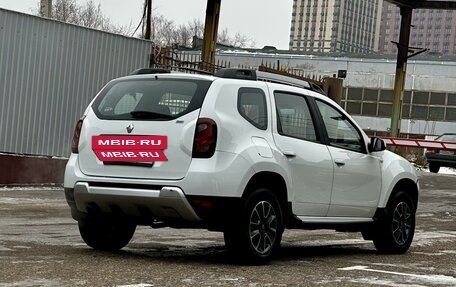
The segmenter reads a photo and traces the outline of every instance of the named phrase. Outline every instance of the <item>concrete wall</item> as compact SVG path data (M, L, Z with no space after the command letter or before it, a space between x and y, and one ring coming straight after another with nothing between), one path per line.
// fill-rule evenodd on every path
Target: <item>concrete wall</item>
M68 160L61 158L32 157L9 154L0 154L0 184L36 185L37 184L63 184L65 166Z

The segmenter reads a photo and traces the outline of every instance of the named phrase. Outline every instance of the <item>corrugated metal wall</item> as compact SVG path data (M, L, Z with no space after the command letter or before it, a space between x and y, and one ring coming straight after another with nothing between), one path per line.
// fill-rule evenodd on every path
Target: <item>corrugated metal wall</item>
M0 152L69 157L72 133L76 122L90 101L103 86L111 79L125 75L135 69L147 66L152 43L145 41L112 34L11 11L0 9Z

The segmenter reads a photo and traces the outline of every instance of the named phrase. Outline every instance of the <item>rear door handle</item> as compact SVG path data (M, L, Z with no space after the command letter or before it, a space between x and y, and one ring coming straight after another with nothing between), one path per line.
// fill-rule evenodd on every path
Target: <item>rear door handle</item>
M336 160L334 161L337 166L341 167L345 165L345 162L341 160Z
M296 153L293 151L289 150L285 150L284 152L283 150L283 153L286 157L291 158L296 157Z

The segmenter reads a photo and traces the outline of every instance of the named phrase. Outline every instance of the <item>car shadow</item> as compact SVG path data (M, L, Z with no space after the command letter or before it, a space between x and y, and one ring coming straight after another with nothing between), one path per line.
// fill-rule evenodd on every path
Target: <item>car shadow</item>
M167 246L163 244L131 244L121 250L113 252L95 250L88 247L82 253L93 255L111 257L118 257L123 260L128 259L135 260L139 258L156 261L174 263L186 263L206 265L220 264L223 265L252 265L240 255L234 254L228 251L223 244L216 244L208 246L191 246L179 245ZM308 260L313 260L330 257L340 257L357 255L361 256L366 255L372 255L377 253L373 245L361 244L349 244L307 245L303 246L299 244L294 243L292 244L284 244L276 253L270 264L285 262Z

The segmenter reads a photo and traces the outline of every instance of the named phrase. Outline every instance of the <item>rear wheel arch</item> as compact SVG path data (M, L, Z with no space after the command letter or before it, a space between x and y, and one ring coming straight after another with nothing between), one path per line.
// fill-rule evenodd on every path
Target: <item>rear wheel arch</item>
M278 200L284 216L284 220L286 221L286 216L288 212L288 199L287 188L286 183L284 179L280 174L273 172L263 172L255 173L249 181L243 193L242 198L244 203L257 188L268 188Z

